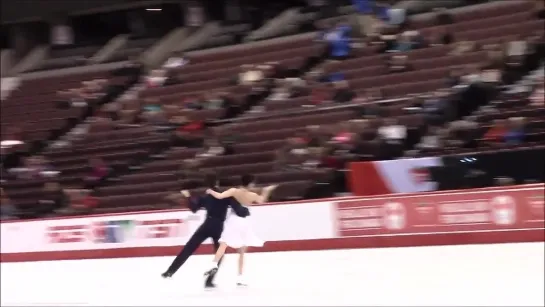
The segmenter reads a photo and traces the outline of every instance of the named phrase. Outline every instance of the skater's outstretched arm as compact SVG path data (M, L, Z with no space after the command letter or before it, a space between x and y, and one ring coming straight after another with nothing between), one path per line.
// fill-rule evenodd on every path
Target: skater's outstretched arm
M186 197L187 197L189 201L189 205L188 206L190 210L194 213L195 213L199 210L204 207L202 199L202 197L191 197L191 196L188 190L182 190L181 193L182 194Z
M256 196L254 201L259 204L267 202L269 198L272 191L277 188L277 185L271 185L262 189L261 194L262 195L255 194L255 196Z
M230 197L233 197L237 189L235 188L231 188L221 193L219 193L211 189L207 189L205 193L209 194L218 199L222 199Z

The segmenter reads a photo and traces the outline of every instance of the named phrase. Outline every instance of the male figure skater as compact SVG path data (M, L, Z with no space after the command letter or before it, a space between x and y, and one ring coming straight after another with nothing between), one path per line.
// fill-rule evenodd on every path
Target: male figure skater
M200 197L192 198L187 190L181 191L184 196L189 197L189 208L194 213L203 208L208 212L204 222L195 232L175 259L167 270L161 276L165 278L170 278L187 260L207 238L212 238L214 245L216 251L219 247L219 240L223 230L224 222L226 218L228 208L231 207L237 216L245 217L250 214L248 209L240 204L233 198L217 199L210 195L206 194ZM218 192L218 180L216 174L207 174L205 180L207 186ZM205 284L206 289L215 287L213 280L216 274L212 274L207 277Z

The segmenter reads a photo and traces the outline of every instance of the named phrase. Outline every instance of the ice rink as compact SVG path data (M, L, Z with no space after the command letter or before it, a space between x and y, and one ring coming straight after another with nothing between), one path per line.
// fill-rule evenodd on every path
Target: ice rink
M377 306L469 306L544 306L544 247L543 243L397 248L346 250L312 252L256 253L248 255L247 278L250 285L246 288L238 288L233 284L236 273L236 255L228 254L217 279L218 289L205 292L202 287L203 273L211 261L211 255L192 257L173 279L163 280L160 275L170 263L173 257L67 261L28 263L1 263L1 306L8 306L187 306L303 305L312 306L338 305Z

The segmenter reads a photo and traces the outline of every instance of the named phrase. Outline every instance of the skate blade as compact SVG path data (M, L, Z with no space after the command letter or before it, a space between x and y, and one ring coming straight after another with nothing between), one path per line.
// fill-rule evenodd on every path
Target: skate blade
M204 273L204 276L209 276L216 273L218 270L218 268L214 268Z

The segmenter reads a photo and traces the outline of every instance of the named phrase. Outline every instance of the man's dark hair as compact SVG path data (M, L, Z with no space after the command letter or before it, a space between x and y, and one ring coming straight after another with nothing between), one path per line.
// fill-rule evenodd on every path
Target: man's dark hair
M217 184L218 178L216 174L217 173L215 173L210 172L205 174L204 182L206 187L210 188L214 188Z
M242 174L241 180L242 186L247 186L254 182L255 181L255 177L252 175L248 174L244 174L243 176Z

